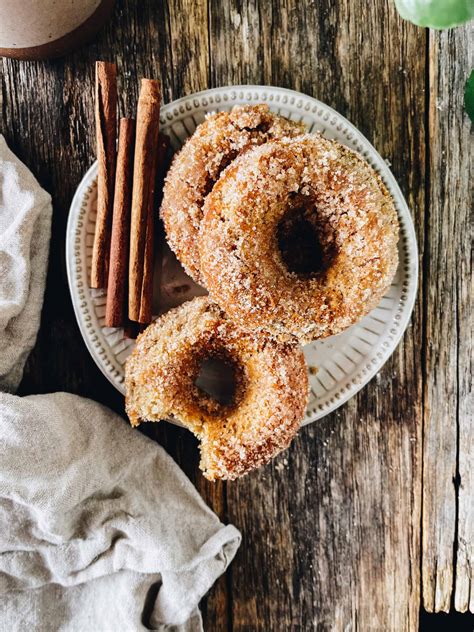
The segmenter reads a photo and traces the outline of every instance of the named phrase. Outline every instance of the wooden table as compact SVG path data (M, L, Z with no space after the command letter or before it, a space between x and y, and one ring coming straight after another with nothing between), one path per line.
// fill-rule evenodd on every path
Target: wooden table
M1 62L2 131L11 147L53 195L54 215L49 272L41 330L21 387L22 394L66 390L100 400L123 414L123 401L95 366L84 345L73 314L66 278L64 249L67 215L73 192L94 157L92 90L95 59L118 60L121 114L135 111L139 77L162 78L165 102L211 86L246 83L269 84L296 89L319 98L350 119L390 163L414 216L420 252L419 292L412 322L396 352L376 378L337 412L302 430L290 449L265 468L231 484L208 484L198 473L196 443L188 433L165 424L144 429L167 448L218 515L242 529L243 543L227 575L219 580L202 605L207 630L238 630L399 631L417 629L421 604L427 611L474 610L473 559L473 455L470 353L472 341L469 220L472 192L471 125L462 107L463 86L473 64L473 25L446 32L429 32L400 20L391 1L339 0L302 1L130 0L119 2L111 22L90 45L62 60L40 63Z

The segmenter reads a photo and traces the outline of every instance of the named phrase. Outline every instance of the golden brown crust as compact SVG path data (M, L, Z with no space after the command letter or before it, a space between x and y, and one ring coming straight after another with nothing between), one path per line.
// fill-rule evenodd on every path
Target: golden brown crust
M292 334L305 342L339 333L360 319L377 304L391 283L398 264L398 221L392 199L374 171L359 155L336 142L326 140L320 136L307 134L297 138L274 141L251 150L235 160L221 176L206 200L199 244L202 274L211 297L240 326L255 331L264 330L282 339ZM283 260L277 237L278 227L295 197L311 209L318 227L320 243L332 254L326 267L309 278L289 271Z
M196 281L202 281L199 269L199 254L197 246L197 239L202 216L202 209L205 198L219 177L220 173L239 155L248 149L276 138L299 135L305 130L301 125L270 112L268 105L235 106L230 112L222 112L208 116L197 128L174 159L166 178L161 211L169 244L188 273Z
M208 479L234 479L263 464L287 447L299 428L307 404L308 390L307 372L301 347L294 343L280 343L264 335L256 335L240 330L206 297L199 297L165 314L152 324L138 338L136 347L126 363L126 409L132 425L137 425L143 421L156 421L171 416L177 418L201 440L201 468ZM204 394L194 383L202 361L205 357L226 354L239 368L238 393L235 405L221 405Z

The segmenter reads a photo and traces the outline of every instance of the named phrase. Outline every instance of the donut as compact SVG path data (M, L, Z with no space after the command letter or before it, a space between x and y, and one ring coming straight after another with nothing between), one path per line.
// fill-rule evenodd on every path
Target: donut
M288 120L271 112L266 104L256 105L236 106L229 112L221 112L210 115L197 128L174 159L166 177L160 214L163 221L169 244L188 274L197 282L202 281L200 270L197 242L204 200L225 167L241 153L251 147L263 144L270 139L299 135L305 130L301 124Z
M241 328L266 331L280 339L295 336L303 343L337 334L356 322L378 304L393 279L398 263L398 223L393 201L377 174L358 154L337 142L324 139L318 134L304 134L297 138L274 141L253 149L236 159L224 172L206 199L199 241L201 268L205 285L211 297Z
M133 427L144 421L158 421L164 418L175 418L199 438L201 455L200 467L207 479L234 479L265 463L288 446L298 429L306 408L308 396L308 380L302 348L294 342L278 342L271 337L242 331L207 297L198 297L162 315L138 337L136 346L126 362L126 410ZM226 401L218 401L195 384L203 362L210 359L218 360L231 368L235 385L232 397Z

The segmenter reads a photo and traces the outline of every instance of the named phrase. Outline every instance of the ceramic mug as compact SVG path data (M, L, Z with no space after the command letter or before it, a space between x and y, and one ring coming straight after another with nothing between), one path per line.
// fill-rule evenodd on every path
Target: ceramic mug
M0 0L0 56L6 56L24 60L36 60L61 56L83 44L92 37L110 16L115 0Z

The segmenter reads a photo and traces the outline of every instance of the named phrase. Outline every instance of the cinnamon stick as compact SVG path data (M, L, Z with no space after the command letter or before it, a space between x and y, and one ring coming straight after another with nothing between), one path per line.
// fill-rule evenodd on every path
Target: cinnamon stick
M135 123L133 119L121 118L119 128L119 137L115 183L109 265L106 306L105 323L106 327L122 327L126 322L126 301L128 282L128 266L130 235L130 222L132 191L133 159L135 130Z
M149 323L152 319L152 313L153 283L154 261L157 249L155 246L157 234L157 229L158 223L155 211L158 208L161 197L164 175L164 167L169 144L169 137L159 132L157 141L156 164L156 200L148 216L145 247L143 280L140 307L139 323Z
M131 320L142 323L151 322L152 300L153 256L154 234L154 197L157 160L160 102L161 98L159 82L148 79L142 79L137 111L136 142L135 146L131 222L129 271L129 296L128 313Z
M110 231L111 227L116 155L117 97L116 64L99 61L96 64L95 109L98 173L98 186L97 213L93 246L90 284L92 288L102 288L106 287L110 244Z

